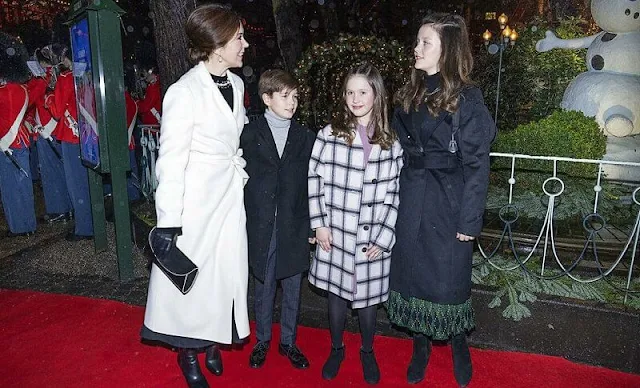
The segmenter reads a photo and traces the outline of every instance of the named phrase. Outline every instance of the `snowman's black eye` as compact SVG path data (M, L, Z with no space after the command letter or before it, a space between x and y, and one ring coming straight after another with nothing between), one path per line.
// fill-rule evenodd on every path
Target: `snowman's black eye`
M638 18L640 15L640 13L636 12L634 15L634 19L638 19Z
M603 57L599 55L595 55L591 60L591 64L594 69L597 70L601 70L604 68L605 62Z
M625 11L625 15L629 16L631 12L630 9L626 9Z

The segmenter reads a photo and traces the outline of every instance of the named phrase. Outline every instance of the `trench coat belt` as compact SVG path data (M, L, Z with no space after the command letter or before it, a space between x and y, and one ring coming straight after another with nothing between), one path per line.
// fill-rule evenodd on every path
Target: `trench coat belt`
M427 155L413 155L405 153L404 156L405 160L405 164L408 168L417 169L441 169L462 167L462 163L455 154L446 154L442 153Z
M240 148L233 154L208 154L197 152L192 152L190 157L196 160L207 162L215 163L226 162L230 162L238 174L242 177L244 186L247 183L249 176L244 169L247 164L245 160L242 156L244 151Z

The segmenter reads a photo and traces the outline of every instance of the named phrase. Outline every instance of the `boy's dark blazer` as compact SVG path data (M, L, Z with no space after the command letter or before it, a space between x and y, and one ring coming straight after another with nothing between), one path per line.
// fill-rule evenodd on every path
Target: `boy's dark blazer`
M274 225L277 217L276 234L276 279L283 279L309 270L309 232L308 189L307 181L309 161L316 135L305 127L292 120L282 158L279 157L273 136L264 115L245 125L241 138L241 146L247 165L245 169L250 177L245 187L245 204L247 220L249 263L253 273L260 281L264 281L267 256Z

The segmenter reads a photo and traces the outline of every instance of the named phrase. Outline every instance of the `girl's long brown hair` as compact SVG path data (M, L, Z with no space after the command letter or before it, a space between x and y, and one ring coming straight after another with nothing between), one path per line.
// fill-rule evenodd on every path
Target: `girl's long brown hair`
M394 98L394 103L401 106L407 114L411 108L418 110L418 106L425 102L431 115L436 116L440 111L454 112L457 108L461 91L466 87L473 84L469 76L473 66L473 62L466 24L462 16L451 14L434 13L425 17L420 26L429 25L437 32L441 42L441 55L439 60L440 88L436 91L427 91L425 79L426 72L413 68L410 81L397 92Z
M388 98L382 77L377 69L369 63L364 63L351 69L346 76L342 86L341 92L342 100L338 105L337 112L331 123L333 135L343 139L351 145L356 135L357 118L350 110L346 102L346 90L348 81L355 76L362 76L366 78L374 93L374 101L372 110L372 114L369 126L373 128L373 134L370 143L380 145L382 149L386 150L391 147L396 138L396 133L390 129L388 117Z

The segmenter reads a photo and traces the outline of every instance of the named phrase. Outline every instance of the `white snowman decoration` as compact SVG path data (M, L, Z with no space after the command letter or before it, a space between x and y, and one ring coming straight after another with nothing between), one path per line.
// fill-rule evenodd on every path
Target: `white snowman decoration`
M587 116L594 117L608 137L605 159L610 160L639 162L640 155L640 0L591 0L592 17L603 31L595 35L581 38L564 40L559 38L551 31L547 31L545 39L538 41L535 48L540 52L545 52L555 48L576 49L588 48L586 60L588 71L577 76L566 89L561 105L564 109L581 111ZM640 181L640 168L607 167L605 171L610 179Z

